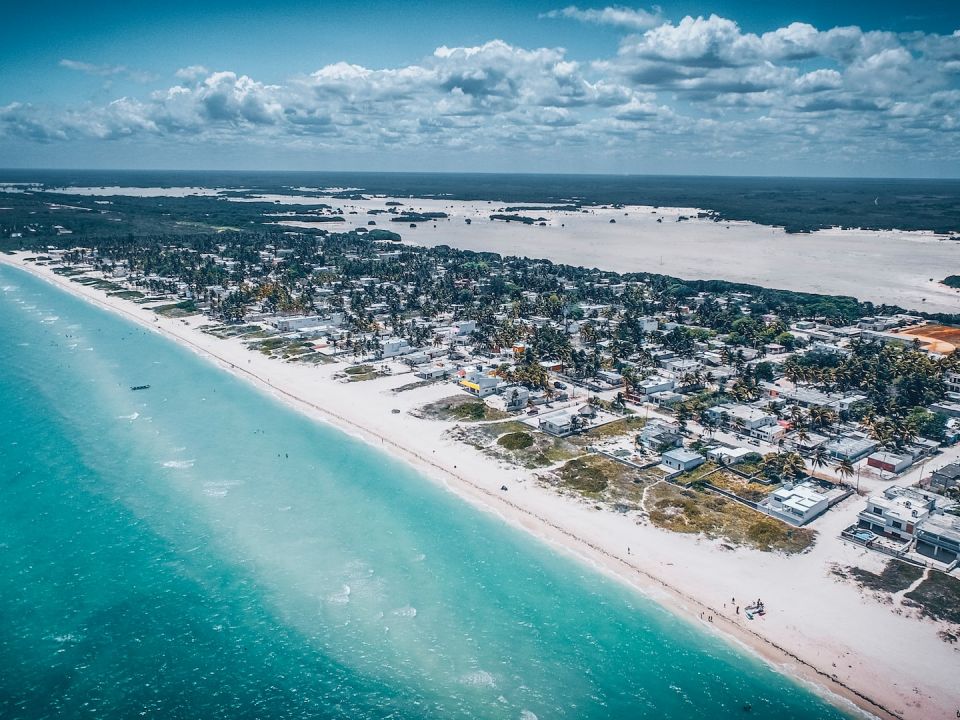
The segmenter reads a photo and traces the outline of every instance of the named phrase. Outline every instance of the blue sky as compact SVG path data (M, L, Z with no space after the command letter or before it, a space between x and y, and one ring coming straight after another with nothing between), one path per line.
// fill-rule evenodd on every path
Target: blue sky
M0 28L0 166L41 167L426 170L804 175L958 176L960 164L960 3L954 2L766 2L661 2L658 6L547 2L235 2L97 3L87 6L39 1L6 8Z

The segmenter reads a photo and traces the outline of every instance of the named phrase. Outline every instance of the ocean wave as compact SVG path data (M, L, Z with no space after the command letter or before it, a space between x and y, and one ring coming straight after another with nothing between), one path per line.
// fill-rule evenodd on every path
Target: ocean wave
M400 617L410 617L408 618L416 617L417 613L417 609L409 605L403 607L392 610L391 613L392 615Z
M462 675L459 680L462 684L479 687L495 687L495 677L490 673L482 669Z
M161 463L163 467L174 469L186 469L194 466L195 460L191 459L192 460L171 460Z
M43 324L52 324L59 320L59 316L48 316L43 318L40 322Z
M118 416L117 419L134 421L141 415L136 411L129 415Z
M238 482L226 481L209 481L204 483L203 490L204 494L209 497L225 497L231 488L239 484Z
M538 720L537 715L531 711L525 709L520 712L520 720Z
M350 602L351 589L350 586L346 584L342 586L342 590L338 593L332 594L327 597L327 602L331 604L343 605Z
M416 562L423 562L427 556L423 553L421 553L417 555L412 559Z
M50 640L51 639L58 643L69 643L78 642L83 639L82 637L71 633L67 633L67 634L51 636Z

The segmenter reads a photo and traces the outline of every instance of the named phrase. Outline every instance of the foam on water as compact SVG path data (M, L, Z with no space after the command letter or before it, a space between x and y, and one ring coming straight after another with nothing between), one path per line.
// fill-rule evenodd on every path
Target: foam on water
M327 597L327 602L336 605L344 605L350 602L351 589L349 585L343 585L340 592L332 594Z
M495 677L489 672L482 670L478 670L464 674L460 678L460 682L465 685L481 687L496 687Z
M168 460L161 463L163 467L173 469L185 469L192 468L196 462L194 458L190 460Z

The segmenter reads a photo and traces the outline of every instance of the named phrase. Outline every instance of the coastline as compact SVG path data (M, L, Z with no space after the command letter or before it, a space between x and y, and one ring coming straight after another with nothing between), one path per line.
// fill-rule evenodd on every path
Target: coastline
M863 619L849 618L849 627L807 627L790 616L802 611L803 598L796 598L791 608L787 598L774 595L772 618L754 626L763 629L782 619L797 623L793 633L761 632L720 607L721 598L730 597L729 585L720 590L704 587L706 578L716 577L750 594L770 598L777 573L789 578L792 562L802 563L817 554L787 559L741 549L725 551L715 543L638 526L629 519L606 514L603 528L597 528L597 511L538 486L529 476L514 482L506 475L530 475L514 467L508 471L491 459L442 437L449 424L413 418L405 411L395 415L391 408L408 408L414 398L401 398L379 383L341 384L331 378L334 367L311 367L274 361L248 350L237 340L221 340L198 330L207 320L158 318L151 310L81 285L41 267L22 262L22 256L0 255L0 262L23 269L73 295L156 330L313 419L324 421L401 459L477 507L495 513L504 520L639 591L676 614L696 623L701 611L713 616L716 622L700 624L755 653L778 670L812 686L844 705L848 702L878 717L940 717L952 712L949 683L918 689L925 669L950 657L956 664L956 651L934 638L929 660L895 691L888 674L895 661L878 673L875 661L890 648L874 639L869 653L863 652L868 665L843 677L828 670L831 661L861 650L849 642L849 636L882 616L897 627L891 638L892 647L902 646L922 624L911 618L894 618L884 607L872 607ZM822 596L843 595L845 608L856 607L855 588L823 580ZM822 646L819 641L833 636L831 629L842 635L837 647ZM651 552L647 555L622 553L629 545ZM453 393L449 386L436 386L437 398ZM511 483L509 494L497 490L503 481ZM838 597L827 597L826 606L835 603ZM762 578L765 568L774 577ZM815 616L820 605L807 612ZM906 701L912 694L916 707Z

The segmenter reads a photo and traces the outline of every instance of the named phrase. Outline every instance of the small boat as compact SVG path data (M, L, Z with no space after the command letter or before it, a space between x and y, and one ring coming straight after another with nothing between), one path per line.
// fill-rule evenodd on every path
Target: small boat
M151 386L148 384L144 385L141 385L131 386L130 390L134 391L145 390L150 388Z

